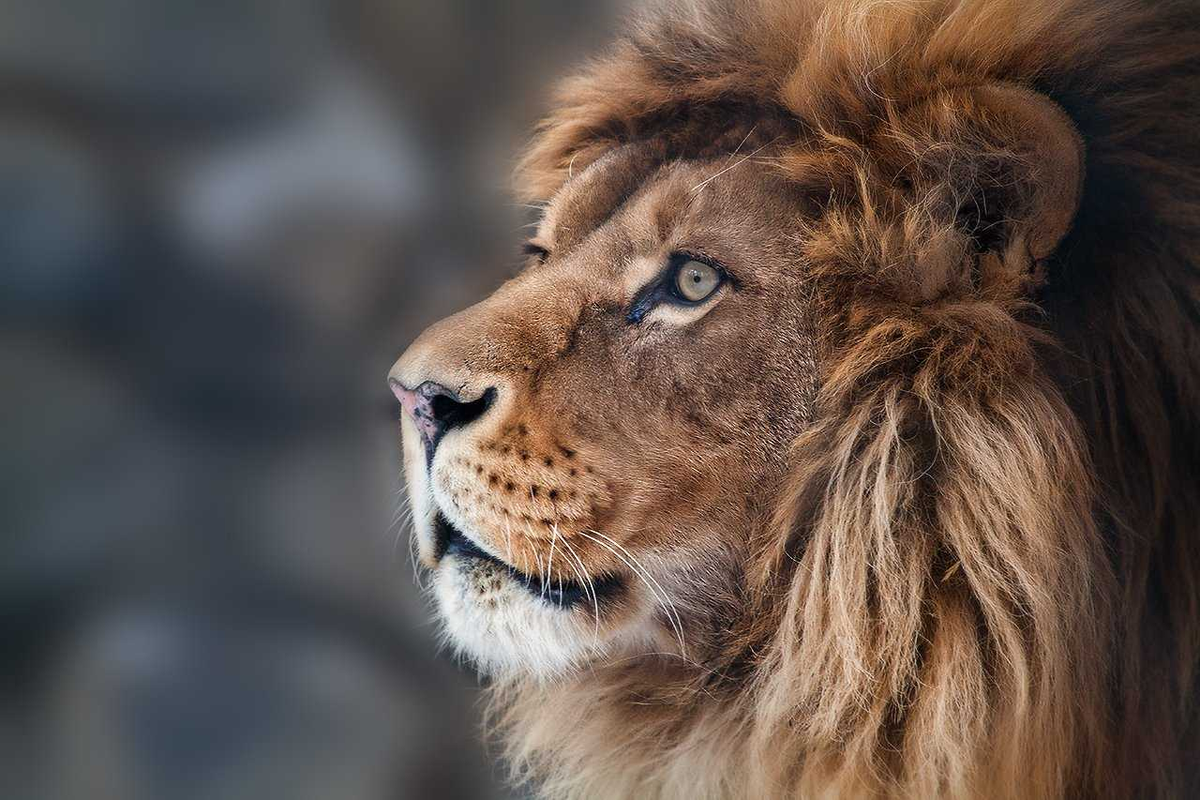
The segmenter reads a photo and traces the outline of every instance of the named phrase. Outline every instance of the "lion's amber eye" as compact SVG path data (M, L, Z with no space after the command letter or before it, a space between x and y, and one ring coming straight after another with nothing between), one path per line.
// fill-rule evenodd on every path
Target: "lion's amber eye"
M642 288L634 298L626 314L627 321L632 324L640 323L649 313L662 304L686 307L697 306L710 298L728 281L736 288L736 284L723 267L684 253L673 253L666 268L657 278Z
M678 268L675 279L675 287L681 298L691 302L699 302L711 295L719 286L721 282L721 276L717 269L705 263L695 260L688 260Z

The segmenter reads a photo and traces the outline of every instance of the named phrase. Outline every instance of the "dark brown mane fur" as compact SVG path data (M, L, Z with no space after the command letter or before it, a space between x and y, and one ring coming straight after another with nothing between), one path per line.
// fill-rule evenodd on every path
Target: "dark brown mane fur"
M500 687L500 719L513 761L555 795L686 796L1195 796L1200 794L1200 724L1195 710L1200 632L1200 7L1190 2L959 0L780 1L673 5L648 16L612 52L566 83L520 170L523 193L544 200L568 178L620 144L650 141L667 158L762 150L784 175L823 197L822 214L797 225L796 237L822 305L817 324L824 347L818 422L795 446L795 474L754 537L756 557L746 573L746 612L711 669L629 664L605 667L566 684ZM1084 142L1086 175L1074 225L1055 251L1017 279L992 264L987 237L1009 223L979 207L981 193L1018 189L1038 169L971 121L987 115L973 105L972 88L997 81L1037 92L1065 110ZM948 281L928 272L948 247L959 264L967 225L974 276Z

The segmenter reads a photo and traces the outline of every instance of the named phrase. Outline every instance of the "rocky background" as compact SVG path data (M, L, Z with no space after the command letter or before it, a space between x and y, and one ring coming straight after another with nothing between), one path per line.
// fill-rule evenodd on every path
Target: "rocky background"
M0 796L15 798L505 798L478 737L478 678L437 650L434 628L413 577L400 485L397 409L383 378L394 359L425 325L480 298L515 269L527 211L509 200L506 182L515 155L544 105L551 79L604 44L623 2L447 0L0 0L0 440Z

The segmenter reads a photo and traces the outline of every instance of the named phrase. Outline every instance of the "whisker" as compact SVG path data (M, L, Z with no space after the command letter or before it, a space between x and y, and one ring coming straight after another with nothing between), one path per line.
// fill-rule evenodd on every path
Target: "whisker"
M552 566L556 541L558 537L558 527L556 521L551 528L551 537L547 563L547 573L552 576ZM560 595L561 593L561 578L559 584ZM532 501L532 487L530 491Z
M753 133L754 133L758 126L757 122L748 132L741 142L740 142L727 159L726 164L728 164L737 155Z
M423 573L418 562L419 548L419 544L416 537L410 537L410 544L409 548L410 554L410 560L413 571L413 580L418 589L423 590L426 588L423 581Z
M699 184L692 188L691 192L696 192L708 183L749 160L759 152L775 142L775 138L769 142L765 143L736 162L724 168L715 174L704 180Z
M418 543L415 537L411 535L415 512L412 506L410 497L406 494L399 494L404 491L403 486L398 494L399 498L398 508L388 528L388 533L395 529L395 534L392 545L393 555L398 549L401 538L408 532L409 536L409 554L414 582L420 590L424 590L417 558Z
M515 554L512 541L511 525L510 520L506 518L505 523L506 538L508 549L508 560L511 562L515 560Z
M552 533L550 547L547 564L547 570L550 580L554 577L552 566L556 541L558 537L557 528L557 523L552 528ZM558 589L561 597L562 589L562 578L560 574L558 577Z
M649 570L625 547L620 543L603 533L593 529L589 529L590 533L601 538L614 547L619 549L623 553L633 562L639 566L654 583L665 599L667 596L666 591L651 575Z
M586 594L590 596L593 605L595 622L594 638L598 643L599 635L599 615L598 600L593 582L581 558L571 545L567 538L563 537L562 541L568 552L578 565L579 569L576 573L580 578Z
M545 597L545 574L540 554L535 545L532 549L538 567L539 581L541 588L541 596L543 600ZM529 539L532 543L533 538L532 531L529 529Z
M683 636L682 623L672 603L661 586L629 552L626 548L597 531L589 529L579 531L582 535L606 548L631 569L635 574L647 587L664 610L679 642L681 653L686 654L686 648ZM605 540L612 542L610 546Z
M682 624L672 602L662 587L636 559L629 553L629 560L611 546L602 541L589 536L593 540L605 547L633 570L635 574L649 589L657 604L662 607L679 643L681 653L686 659L686 647L683 636ZM621 548L627 554L627 549Z

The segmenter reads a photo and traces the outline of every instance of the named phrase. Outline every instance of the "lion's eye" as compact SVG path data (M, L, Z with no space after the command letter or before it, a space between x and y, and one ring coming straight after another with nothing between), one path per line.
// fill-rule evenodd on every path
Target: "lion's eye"
M689 302L699 302L707 298L720 286L722 278L720 272L711 265L695 260L687 260L677 268L674 279L674 288L680 298Z
M689 307L698 306L710 298L727 282L736 285L731 276L720 266L685 253L673 253L666 267L652 282L642 288L634 298L626 314L627 321L635 324L641 322L652 310L661 305Z

